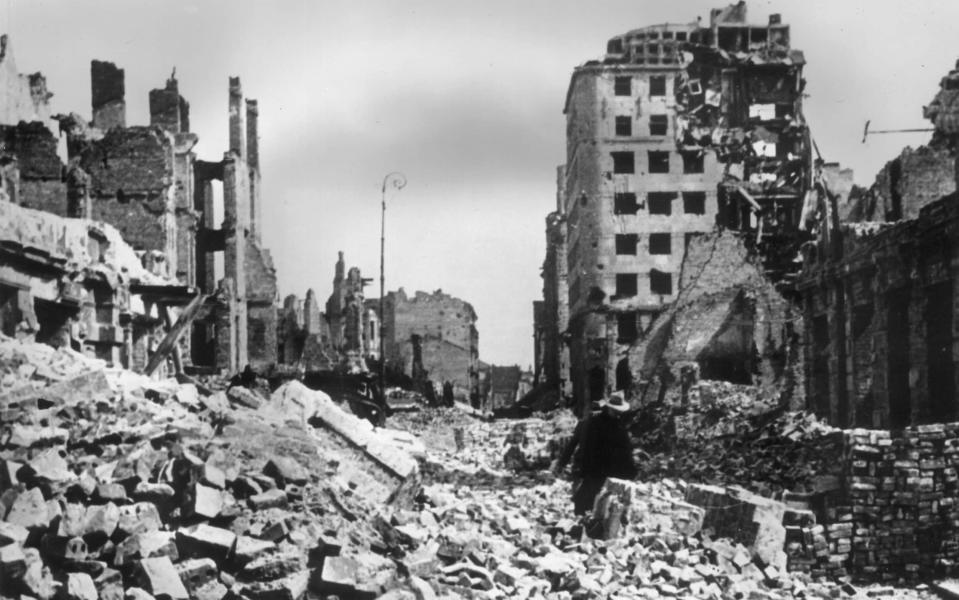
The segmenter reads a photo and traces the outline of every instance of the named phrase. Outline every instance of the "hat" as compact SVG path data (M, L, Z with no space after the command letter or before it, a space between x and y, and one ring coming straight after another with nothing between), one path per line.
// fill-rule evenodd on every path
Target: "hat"
M622 393L615 393L610 395L609 399L603 401L603 405L617 412L625 412L629 410L631 406L626 402Z

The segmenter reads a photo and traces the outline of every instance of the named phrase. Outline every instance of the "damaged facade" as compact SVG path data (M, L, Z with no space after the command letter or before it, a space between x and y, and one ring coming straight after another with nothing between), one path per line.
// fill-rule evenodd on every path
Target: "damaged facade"
M550 244L550 253L566 244L568 271L568 333L573 394L579 404L617 389L631 390L638 375L630 363L632 349L643 340L659 316L677 301L687 247L695 237L718 229L732 231L743 240L744 259L755 260L761 273L787 290L798 268L798 246L805 238L798 225L811 188L811 160L808 130L802 116L803 54L789 47L789 27L773 14L766 25L747 24L745 2L712 11L709 24L663 24L635 30L609 40L605 57L574 69L563 112L567 115L567 164L559 186L565 237Z
M448 382L452 384L454 398L479 402L479 360L477 316L471 304L437 290L431 294L419 291L411 298L402 288L395 292L389 292L384 299L382 330L384 346L384 358L387 370L409 376L415 381L428 380L441 387ZM371 300L369 305L372 309L375 305Z
M229 79L229 148L220 162L199 161L193 151L199 137L190 131L189 104L180 94L175 76L149 94L150 125L128 126L126 120L124 71L109 62L91 62L92 121L75 113L54 116L66 137L67 165L57 156L57 139L51 131L49 97L42 75L17 75L7 37L3 37L0 64L2 132L4 143L0 177L7 202L53 215L106 224L115 228L159 283L131 288L142 297L145 319L178 331L166 345L175 345L174 359L178 369L236 372L248 364L262 372L276 364L276 277L269 252L260 245L261 207L256 100L244 100L238 78ZM99 349L96 354L135 367L121 351ZM124 314L126 301L118 300L103 305ZM182 317L189 311L189 320L176 326L169 309ZM115 333L112 343L122 347L121 333ZM217 269L216 255L222 255L222 273ZM216 213L223 214L223 223L214 222Z
M335 268L332 292L326 303L326 312L321 312L313 289L308 290L304 299L300 300L294 295L287 296L282 307L278 311L279 328L278 343L278 355L281 363L302 369L306 373L333 371L344 367L349 371L367 371L367 361L379 360L380 333L378 312L365 301L364 288L372 280L362 277L357 266L346 270L343 252L340 252Z
M959 419L956 398L959 353L956 343L956 313L959 279L959 220L956 191L955 151L959 119L959 69L942 79L940 91L924 112L936 128L928 146L905 150L882 169L869 190L844 188L833 172L819 179L821 201L809 220L817 238L803 249L804 262L800 287L805 318L806 391L810 409L838 426L895 428Z

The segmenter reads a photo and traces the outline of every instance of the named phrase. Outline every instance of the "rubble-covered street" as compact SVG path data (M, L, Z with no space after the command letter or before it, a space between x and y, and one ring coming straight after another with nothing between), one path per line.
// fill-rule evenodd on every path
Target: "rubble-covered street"
M215 391L201 385L150 379L67 350L1 338L3 410L0 573L4 597L79 600L146 598L218 600L228 597L296 599L304 596L350 598L746 598L929 597L928 592L851 584L847 581L785 571L781 547L773 552L759 540L752 548L719 536L705 509L685 501L693 486L679 479L655 478L640 482L611 481L597 503L597 518L581 520L572 516L568 482L547 469L558 443L576 422L564 411L545 418L486 422L456 407L396 414L387 430L374 429L325 397L293 381L267 397L244 386Z

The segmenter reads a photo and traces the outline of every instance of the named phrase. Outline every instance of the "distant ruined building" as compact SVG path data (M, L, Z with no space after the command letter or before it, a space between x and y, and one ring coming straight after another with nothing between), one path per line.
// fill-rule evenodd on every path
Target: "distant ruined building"
M566 99L567 159L558 176L557 210L547 218L547 256L543 266L544 298L536 331L541 379L582 406L615 390L625 390L634 398L658 396L657 389L679 376L669 365L687 363L713 377L742 383L782 379L796 333L790 330L794 317L780 293L790 294L799 267L798 248L809 236L799 228L804 206L813 201L811 142L802 111L804 54L790 47L790 28L774 14L761 26L747 23L745 2L711 12L709 24L662 24L634 30L608 40L606 55L574 69ZM706 313L706 327L680 346L683 323ZM727 268L753 283L747 289L721 277ZM734 254L721 256L711 250L720 247Z
M149 94L150 125L126 125L124 71L109 62L91 61L92 121L74 113L51 118L45 79L39 74L25 76L17 73L7 36L0 37L0 128L3 144L0 156L0 182L10 218L51 228L89 229L88 260L109 270L111 253L119 242L133 248L144 271L135 279L128 274L137 267L127 263L117 275L90 280L90 265L79 270L74 253L55 269L49 262L65 249L56 238L31 238L5 228L0 243L0 326L5 334L34 335L58 345L69 345L126 367L152 370L169 353L178 370L235 372L249 365L262 372L277 363L276 277L270 254L261 244L261 207L258 138L258 107L255 100L244 100L238 77L229 79L229 147L220 161L200 161L192 151L199 137L190 131L189 104L180 94L175 76ZM67 165L57 155L57 131L66 134ZM54 342L46 333L53 327L63 332ZM222 257L222 273L216 267L218 255ZM123 240L110 236L115 229Z

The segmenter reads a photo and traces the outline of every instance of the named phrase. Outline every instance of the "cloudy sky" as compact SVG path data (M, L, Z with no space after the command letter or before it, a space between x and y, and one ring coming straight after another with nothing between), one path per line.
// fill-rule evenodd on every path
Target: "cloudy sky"
M188 99L200 157L217 161L227 144L227 77L241 75L246 96L260 100L265 243L274 253L282 296L313 288L322 299L329 295L337 249L369 277L378 278L380 185L385 174L398 170L407 174L408 187L387 199L387 289L439 289L472 302L479 316L481 359L495 364L532 363L532 301L540 297L545 215L555 206L555 170L565 155L563 100L573 67L603 54L607 38L637 27L664 22L691 22L725 2L642 0L262 0L3 0L0 18L11 37L20 72L43 71L54 94L53 111L90 115L89 60L112 60L126 71L128 124L148 124L147 93L163 84L175 65L181 93ZM805 112L823 156L855 169L858 183L871 184L877 170L905 146L923 144L928 134L878 135L861 144L866 118L874 129L924 127L921 111L959 55L959 3L952 0L914 2L813 0L750 1L750 21L763 24L773 12L792 25L792 41L808 58ZM367 293L378 296L378 281Z

